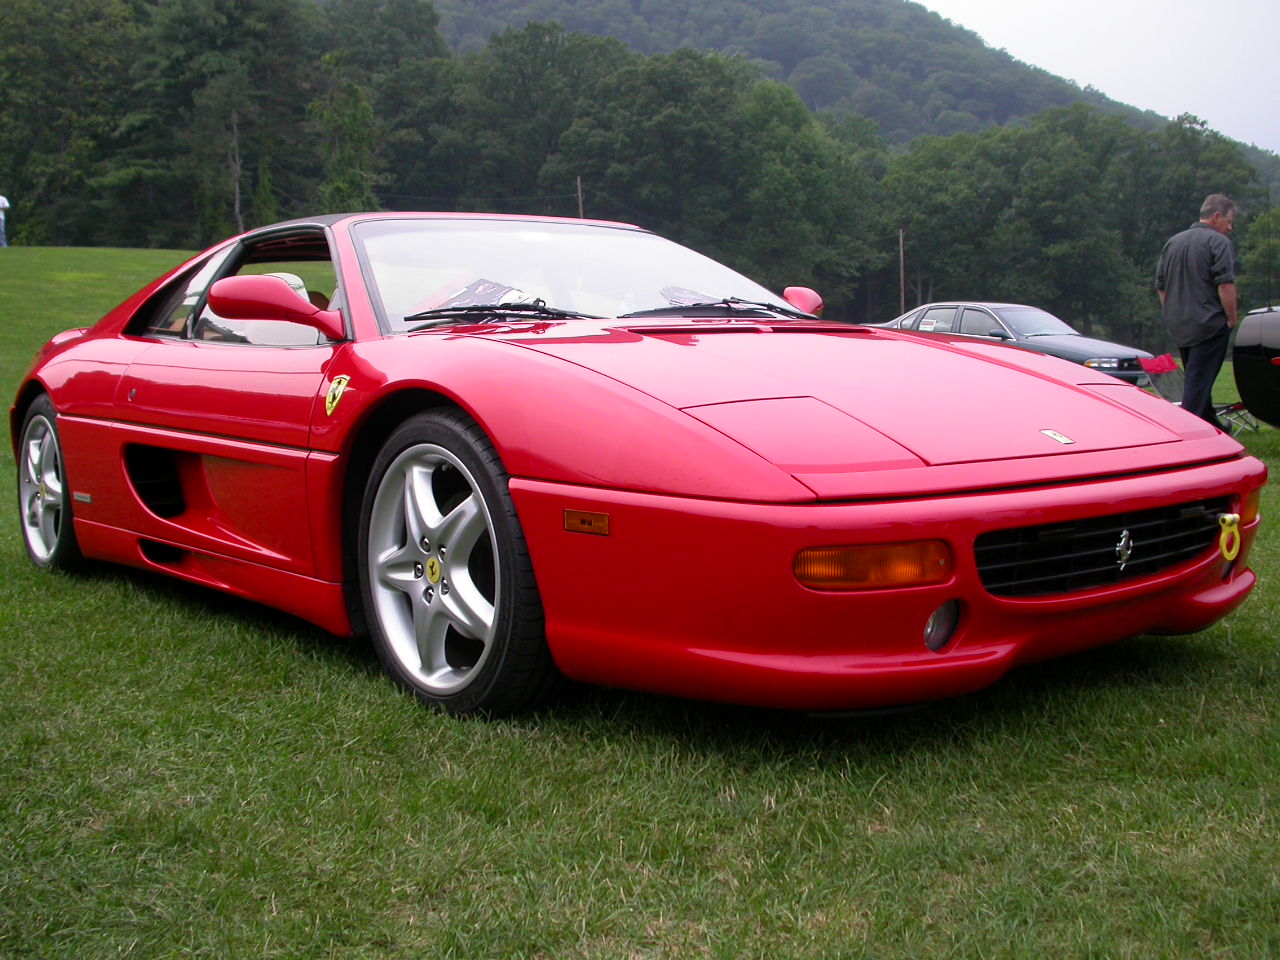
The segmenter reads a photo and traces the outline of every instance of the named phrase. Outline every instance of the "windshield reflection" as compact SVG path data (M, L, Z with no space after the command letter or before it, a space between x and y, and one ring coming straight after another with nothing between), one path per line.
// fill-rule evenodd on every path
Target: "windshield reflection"
M1077 331L1058 318L1040 309L1032 307L1001 307L994 310L1000 317L1018 336L1027 337L1041 335L1078 335Z
M781 298L747 278L702 255L648 232L620 226L519 220L425 219L365 220L352 228L375 298L389 331L401 332L414 324L404 319L430 311L497 303L532 304L540 300L549 308L595 317L614 317L651 309L731 298L784 304Z

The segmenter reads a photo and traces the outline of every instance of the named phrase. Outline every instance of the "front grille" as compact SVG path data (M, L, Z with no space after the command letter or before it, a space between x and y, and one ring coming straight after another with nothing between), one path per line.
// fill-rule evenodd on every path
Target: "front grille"
M980 535L975 542L975 558L983 586L993 595L1016 597L1059 594L1134 580L1164 571L1196 556L1214 545L1219 535L1218 515L1228 510L1227 497L1198 502L1048 525L990 532Z

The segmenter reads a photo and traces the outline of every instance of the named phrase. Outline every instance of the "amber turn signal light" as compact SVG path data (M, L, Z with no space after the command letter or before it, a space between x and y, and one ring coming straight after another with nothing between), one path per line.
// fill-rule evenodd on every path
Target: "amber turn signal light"
M564 529L569 532L603 536L609 536L610 514L566 509L564 513Z
M1259 515L1261 495L1261 488L1249 492L1243 497L1240 512L1240 520L1242 524L1247 526L1255 521Z
M919 541L906 543L807 548L796 555L793 567L796 578L804 586L821 590L857 590L888 589L929 585L945 582L952 576L953 563L949 547L943 541Z

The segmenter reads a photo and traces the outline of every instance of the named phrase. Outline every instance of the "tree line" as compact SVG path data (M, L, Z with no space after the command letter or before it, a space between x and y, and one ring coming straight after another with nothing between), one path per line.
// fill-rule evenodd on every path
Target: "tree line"
M908 304L949 297L1033 302L1088 330L1140 345L1164 347L1150 278L1164 238L1193 221L1204 194L1224 191L1247 203L1239 232L1245 304L1258 306L1271 296L1280 227L1241 147L1188 116L1151 131L1084 104L1045 109L1022 124L890 144L874 121L850 110L814 112L793 88L769 77L748 57L690 50L641 54L620 42L537 22L497 34L481 49L455 55L440 32L436 9L424 0L7 0L0 12L0 191L10 198L10 239L26 243L196 248L239 230L297 215L357 209L475 210L593 217L638 223L713 255L775 288L802 283L821 290L834 318L883 321Z
M985 45L977 35L908 0L550 0L435 0L445 37L455 49L474 52L484 48L493 34L531 22L556 21L570 30L620 39L631 49L647 54L671 52L682 47L746 55L769 77L789 84L811 109L857 114L874 120L889 143L903 143L918 136L972 132L1081 100L1146 121L1141 113Z

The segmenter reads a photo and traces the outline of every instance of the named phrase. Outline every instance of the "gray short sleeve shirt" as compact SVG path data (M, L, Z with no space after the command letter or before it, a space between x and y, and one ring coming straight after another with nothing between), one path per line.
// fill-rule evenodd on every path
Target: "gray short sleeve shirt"
M1229 238L1205 223L1196 223L1188 229L1170 238L1163 249L1156 274L1156 289L1166 293L1162 316L1178 347L1190 347L1216 336L1228 329L1227 317L1218 295L1218 286L1235 281L1235 259L1233 246Z

